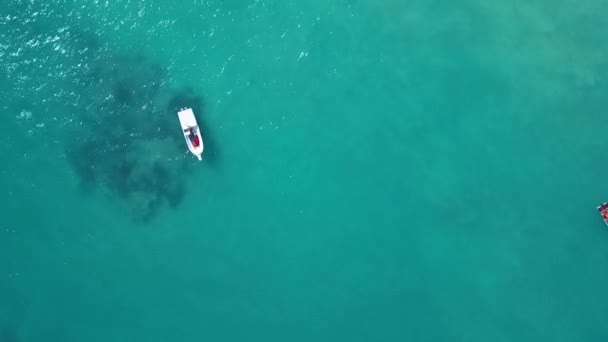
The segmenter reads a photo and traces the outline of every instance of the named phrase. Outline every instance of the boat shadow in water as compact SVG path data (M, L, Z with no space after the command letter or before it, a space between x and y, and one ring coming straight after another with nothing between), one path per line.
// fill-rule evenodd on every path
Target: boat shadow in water
M176 117L179 110L186 107L191 108L194 112L198 124L202 134L204 146L203 160L211 166L216 167L219 160L220 154L213 132L209 124L209 119L206 114L203 96L198 95L190 88L186 88L179 91L172 96L168 103L167 110L169 114Z

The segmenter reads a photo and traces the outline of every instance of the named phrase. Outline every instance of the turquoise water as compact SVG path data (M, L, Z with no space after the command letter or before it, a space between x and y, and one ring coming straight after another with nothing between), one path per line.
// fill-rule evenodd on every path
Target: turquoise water
M479 1L233 1L8 1L0 5L0 214L0 342L35 341L607 341L608 232L594 208L608 197L604 182L608 94L608 30L604 3L598 0L492 4ZM205 133L206 152L202 163L187 153L174 111L175 107L194 106Z

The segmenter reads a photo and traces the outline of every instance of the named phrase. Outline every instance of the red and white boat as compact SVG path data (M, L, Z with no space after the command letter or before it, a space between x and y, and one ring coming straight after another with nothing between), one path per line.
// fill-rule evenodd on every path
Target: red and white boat
M202 160L202 155L204 148L202 136L193 111L191 108L182 108L178 113L178 117L181 125L182 131L188 147L191 153L195 155L199 160Z

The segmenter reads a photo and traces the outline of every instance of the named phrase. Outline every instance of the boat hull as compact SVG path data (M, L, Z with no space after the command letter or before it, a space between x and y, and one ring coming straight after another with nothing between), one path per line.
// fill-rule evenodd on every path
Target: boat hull
M189 150L193 154L200 160L202 160L202 156L204 149L204 145L202 135L195 116L193 110L190 108L182 108L178 113L178 119L179 119L183 135Z

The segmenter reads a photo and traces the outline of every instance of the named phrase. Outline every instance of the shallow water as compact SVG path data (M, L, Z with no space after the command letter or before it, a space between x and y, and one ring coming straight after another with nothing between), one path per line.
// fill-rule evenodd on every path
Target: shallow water
M594 207L608 198L608 188L599 181L608 167L604 157L608 74L604 2L543 1L527 4L490 4L462 0L454 3L345 1L279 2L257 1L193 1L186 3L123 0L114 2L83 1L9 2L0 5L0 192L0 341L230 341L234 340L347 341L605 341L608 329L603 322L607 300L608 233ZM175 107L194 106L204 132L206 152L202 163L187 153L174 111Z

